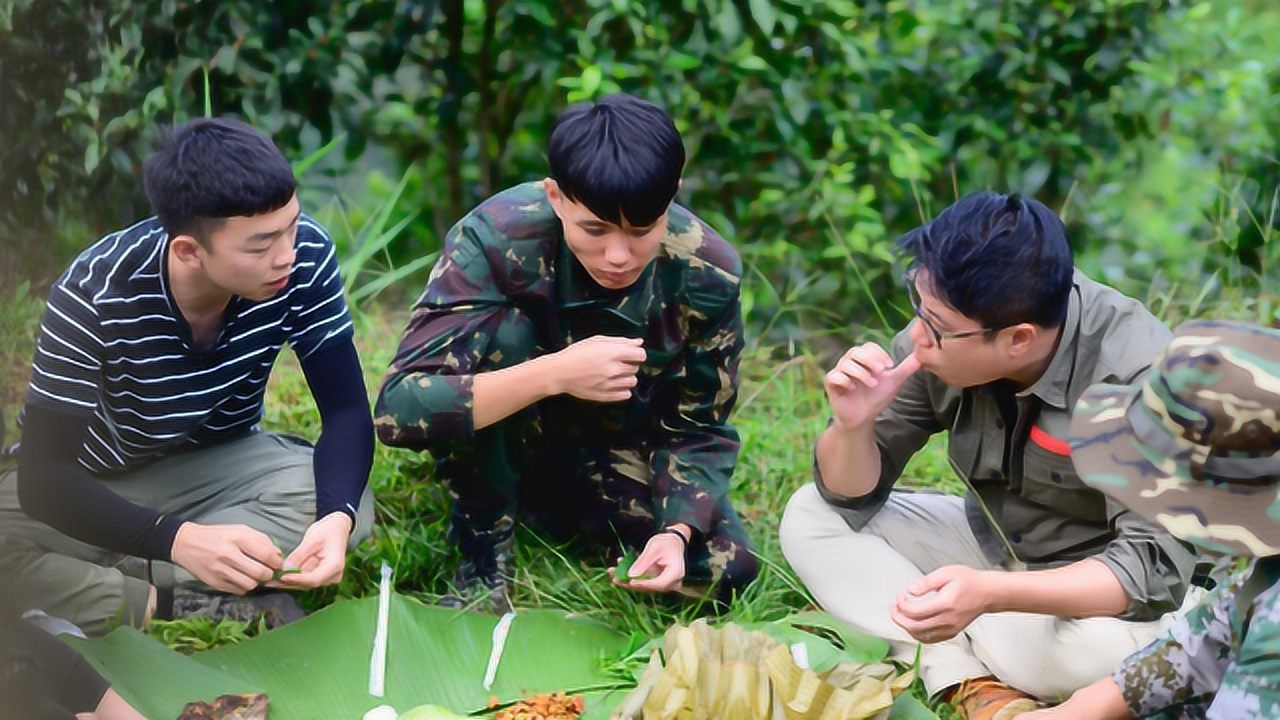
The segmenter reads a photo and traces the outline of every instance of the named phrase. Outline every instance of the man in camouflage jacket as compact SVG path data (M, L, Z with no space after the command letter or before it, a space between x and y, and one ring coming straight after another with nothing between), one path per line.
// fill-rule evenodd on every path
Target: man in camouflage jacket
M749 583L759 569L746 533L727 496L740 442L727 420L735 400L743 331L739 301L741 262L734 249L696 216L673 202L685 156L679 135L665 111L629 96L618 95L567 109L556 122L549 142L550 179L509 188L484 202L452 228L384 382L375 413L379 437L388 445L430 451L453 499L451 535L463 554L457 581L463 602L487 593L499 609L505 602L516 510L555 536L576 535L611 551L621 545L641 551L628 576L614 581L631 589L658 593L711 583L722 600Z
M1167 634L1126 659L1112 675L1077 692L1063 706L1020 716L1028 719L1087 718L1102 720L1136 717L1271 720L1280 717L1280 417L1280 331L1235 323L1201 321L1182 325L1165 353L1139 386L1096 385L1078 401L1072 424L1073 458L1086 482L1209 553L1238 557L1239 572L1171 626Z

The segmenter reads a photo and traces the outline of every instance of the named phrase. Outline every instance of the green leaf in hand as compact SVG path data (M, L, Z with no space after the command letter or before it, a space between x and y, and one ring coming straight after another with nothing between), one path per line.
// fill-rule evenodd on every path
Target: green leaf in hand
M283 568L274 571L272 577L272 581L279 581L283 576L301 573L301 568Z
M631 568L639 556L633 551L629 549L624 551L623 555L615 568L615 577L619 583L628 583L632 579L629 574Z

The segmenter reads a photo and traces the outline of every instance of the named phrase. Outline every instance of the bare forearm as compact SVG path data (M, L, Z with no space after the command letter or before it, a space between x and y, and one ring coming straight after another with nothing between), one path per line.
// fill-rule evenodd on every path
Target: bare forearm
M473 385L473 426L478 430L498 422L515 413L541 400L561 392L556 386L552 356L543 356L504 369L476 374Z
M833 424L824 431L817 444L816 457L822 481L828 490L847 497L862 497L871 492L877 485L880 473L880 454L875 442L874 422L869 422L852 429L843 429L837 424Z
M1120 689L1112 678L1107 677L1075 692L1067 702L1053 709L1052 717L1071 718L1089 718L1093 720L1128 720L1133 717L1126 704Z
M1061 568L1023 572L993 572L990 576L992 591L989 612L1014 611L1069 617L1117 616L1129 606L1130 599L1113 572L1102 562L1092 559L1086 559Z

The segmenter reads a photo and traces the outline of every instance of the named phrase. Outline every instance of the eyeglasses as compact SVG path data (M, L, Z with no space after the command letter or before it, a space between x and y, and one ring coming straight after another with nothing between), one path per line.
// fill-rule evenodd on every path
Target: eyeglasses
M915 317L919 319L932 336L937 347L941 350L944 338L952 341L982 334L998 332L1004 327L987 327L971 330L952 332L942 332L937 329L921 311L921 298L915 283L915 273L910 273L904 279L904 283Z

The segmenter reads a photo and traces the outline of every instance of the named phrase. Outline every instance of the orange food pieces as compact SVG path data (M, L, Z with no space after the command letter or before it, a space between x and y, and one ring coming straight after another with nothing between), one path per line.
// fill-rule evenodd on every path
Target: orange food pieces
M584 701L581 695L567 696L562 690L554 693L540 693L527 697L500 711L494 716L494 720L575 720L584 710ZM496 698L490 698L491 708Z

